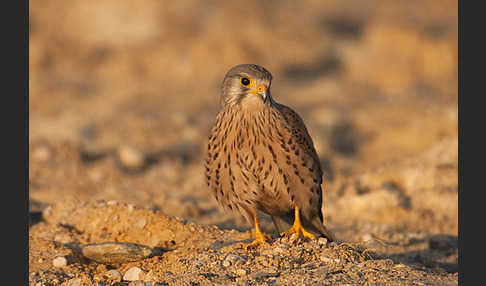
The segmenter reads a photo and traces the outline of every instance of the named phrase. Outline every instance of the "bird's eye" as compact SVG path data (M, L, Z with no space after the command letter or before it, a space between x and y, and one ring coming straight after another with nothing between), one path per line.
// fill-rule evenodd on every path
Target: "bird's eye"
M246 86L250 85L250 81L251 83L250 79L249 79L246 77L242 77L241 80L241 84L245 86Z

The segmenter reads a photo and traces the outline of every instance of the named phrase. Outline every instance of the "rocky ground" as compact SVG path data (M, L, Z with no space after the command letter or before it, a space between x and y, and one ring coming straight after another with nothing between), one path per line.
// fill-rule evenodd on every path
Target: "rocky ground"
M137 5L118 1L69 1L49 0L30 3L29 194L29 285L426 285L458 285L458 249L457 10L457 1L305 1L296 6L294 1L197 2L187 1L137 1ZM204 182L202 157L208 134L219 106L219 86L228 68L239 63L258 63L273 72L272 94L277 101L292 107L301 114L313 138L324 170L324 216L340 241L289 241L279 238L267 216L262 215L262 228L274 237L270 245L250 248L251 227L236 214L222 212ZM106 252L110 242L120 242L123 255L135 261L98 262L85 256L92 245Z

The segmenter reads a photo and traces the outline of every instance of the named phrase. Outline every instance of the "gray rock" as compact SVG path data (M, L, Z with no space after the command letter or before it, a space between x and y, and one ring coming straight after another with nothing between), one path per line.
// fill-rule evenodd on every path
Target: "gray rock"
M97 262L102 263L120 263L138 261L148 257L153 253L153 249L147 246L139 244L124 242L104 242L106 243L90 244L82 246L82 254L86 257Z

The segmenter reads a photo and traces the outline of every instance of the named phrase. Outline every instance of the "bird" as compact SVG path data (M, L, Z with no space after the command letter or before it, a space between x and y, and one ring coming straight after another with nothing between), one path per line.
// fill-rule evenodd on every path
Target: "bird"
M254 240L251 245L268 244L272 236L262 233L258 217L259 211L270 215L275 227L280 235L293 239L304 238L314 239L318 236L324 236L330 241L335 240L333 234L325 227L322 209L322 190L321 186L323 174L318 156L311 137L301 117L291 108L275 101L270 91L272 74L262 66L254 64L240 64L229 69L222 82L220 96L220 108L208 138L204 164L207 185L212 191L217 201L225 210L237 212L244 217L254 228Z

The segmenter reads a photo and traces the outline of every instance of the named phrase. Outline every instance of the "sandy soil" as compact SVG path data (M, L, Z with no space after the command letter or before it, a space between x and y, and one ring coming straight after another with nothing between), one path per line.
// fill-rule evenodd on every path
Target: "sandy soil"
M164 285L458 285L458 236L457 23L457 1L392 1L304 1L300 6L291 1L200 2L184 1L163 2L146 0L136 2L47 0L30 3L29 193L30 203L29 250L29 285ZM248 249L252 229L238 214L224 213L205 185L202 158L207 137L219 106L219 86L227 70L233 65L252 62L265 66L273 73L272 93L276 100L295 108L303 118L313 138L325 172L323 186L325 219L340 241L331 243L322 240L293 242L280 239L267 216L262 215L263 229L274 237L271 245ZM84 245L104 242L130 242L149 246L155 253L136 262L98 263L83 256ZM132 267L141 269L137 282L123 278ZM58 257L66 258L66 266L56 267L53 262Z

